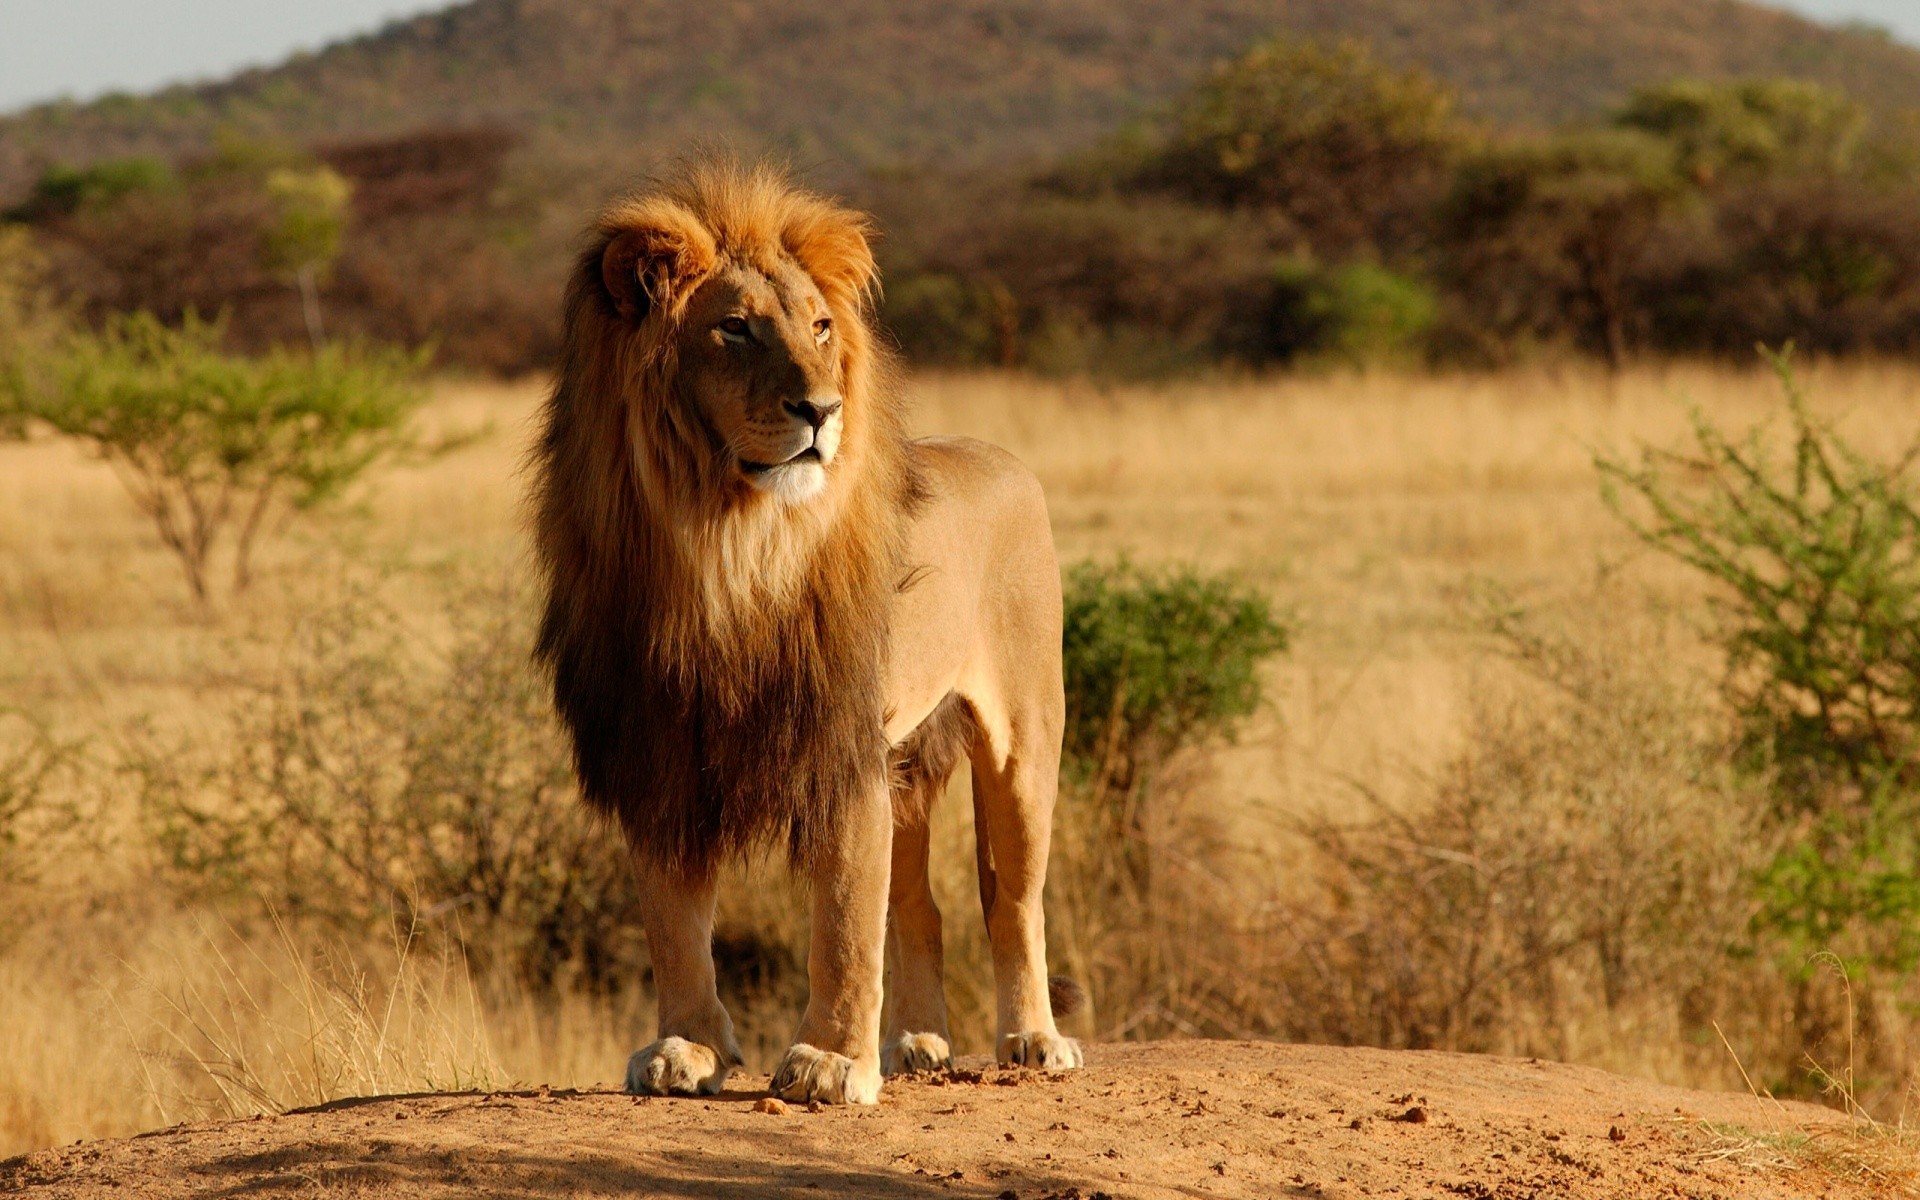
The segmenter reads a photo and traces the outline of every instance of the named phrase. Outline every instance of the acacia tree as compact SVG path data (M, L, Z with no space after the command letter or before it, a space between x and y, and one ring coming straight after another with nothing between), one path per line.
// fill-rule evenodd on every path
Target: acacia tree
M1343 253L1359 247L1406 240L1443 180L1462 140L1448 89L1418 70L1401 70L1377 62L1361 42L1344 41L1331 45L1277 39L1218 69L1176 108L1171 136L1139 169L1134 182L1211 204L1283 211L1318 254Z
M100 334L71 334L41 372L0 382L0 427L23 433L35 421L85 443L114 469L138 508L151 519L163 544L179 559L196 601L211 601L211 560L223 540L233 541L233 591L249 586L254 542L274 510L306 508L334 496L379 459L408 444L407 421L422 396L417 381L424 357L389 348L348 345L325 346L310 356L276 350L257 358L222 353L223 324L190 317L176 329L142 313L113 319Z
M1712 583L1728 670L1722 687L1737 723L1738 764L1767 782L1784 845L1757 878L1760 922L1788 935L1801 954L1832 950L1853 965L1878 965L1904 978L1920 964L1920 631L1920 442L1869 451L1856 447L1815 414L1792 369L1789 350L1768 356L1786 393L1786 438L1724 431L1694 412L1694 445L1681 453L1644 447L1637 459L1598 459L1606 501L1648 546L1698 571Z
M1675 146L1681 172L1702 187L1733 179L1802 174L1826 174L1844 170L1853 160L1866 125L1866 110L1843 92L1804 81L1785 79L1758 79L1719 83L1683 79L1638 90L1616 118L1617 126L1657 135Z
M1671 144L1635 130L1594 130L1495 145L1464 164L1439 215L1446 271L1491 333L1503 338L1571 332L1595 343L1616 370L1629 354L1630 303L1626 283L1664 220L1685 195Z
M266 265L290 280L299 292L309 340L317 353L325 342L318 288L341 251L352 184L331 169L323 166L306 169L283 168L272 171L265 180L265 188L276 209L275 223L266 231L263 249Z

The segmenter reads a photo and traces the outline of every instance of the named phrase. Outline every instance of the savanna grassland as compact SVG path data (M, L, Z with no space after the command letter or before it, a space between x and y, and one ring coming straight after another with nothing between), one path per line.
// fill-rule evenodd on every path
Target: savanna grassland
M1213 1034L1536 1053L1692 1085L1744 1088L1734 1050L1759 1086L1810 1093L1809 1055L1888 1117L1899 1113L1910 1051L1905 1021L1854 1013L1816 973L1793 980L1726 947L1743 925L1741 864L1754 852L1710 758L1719 672L1704 584L1644 549L1602 502L1593 455L1684 443L1689 403L1731 429L1778 416L1778 392L1765 372L1682 367L1417 376L1365 374L1106 388L1004 375L922 375L910 383L920 430L971 434L1011 447L1045 482L1063 562L1119 557L1236 572L1276 602L1293 640L1264 674L1268 701L1235 740L1182 755L1142 830L1155 866L1119 904L1098 888L1104 855L1068 794L1060 813L1051 904L1055 963L1089 983L1094 1003L1078 1032L1108 1038ZM190 816L256 797L249 739L298 739L304 723L343 721L355 741L315 769L385 779L400 756L486 728L486 785L577 821L525 656L524 454L541 383L439 382L422 424L475 436L440 454L380 469L345 504L291 519L261 551L258 583L212 612L199 609L108 468L49 438L0 447L0 694L20 811L0 863L0 1154L151 1127L190 1116L275 1110L343 1094L527 1082L612 1082L653 1020L642 980L614 950L544 975L479 930L482 902L410 911L402 924L359 921L354 902L421 867L293 896L296 868L257 862L220 885ZM768 887L737 889L722 915L723 983L755 1067L764 1068L797 1010L798 895L765 870ZM973 890L968 806L948 798L936 850L959 1051L983 1050L992 1006ZM1870 449L1903 444L1920 425L1920 369L1836 364L1807 371L1819 410ZM596 902L626 887L609 860L574 848L568 878L601 877ZM552 932L558 946L618 944L605 928ZM1461 893L1433 866L1464 861L1479 882ZM582 919L618 924L617 898ZM1898 991L1861 1000L1897 1013Z

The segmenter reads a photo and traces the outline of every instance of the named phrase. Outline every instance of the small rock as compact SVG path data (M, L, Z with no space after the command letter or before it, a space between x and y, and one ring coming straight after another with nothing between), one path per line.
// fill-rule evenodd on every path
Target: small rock
M789 1107L783 1100L775 1097L769 1096L762 1098L755 1103L753 1110L754 1112L780 1116L788 1115Z
M1393 1119L1402 1123L1421 1124L1429 1123L1430 1118L1427 1110L1424 1106L1415 1105Z
M1617 1124L1609 1127L1608 1136L1609 1140L1615 1142L1622 1142L1626 1140L1626 1134Z
M825 1104L818 1100L811 1100L807 1106L808 1113L819 1113L825 1111Z

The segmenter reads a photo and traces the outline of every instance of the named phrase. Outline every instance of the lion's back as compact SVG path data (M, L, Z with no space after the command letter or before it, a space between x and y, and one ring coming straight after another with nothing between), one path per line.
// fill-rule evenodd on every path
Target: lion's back
M957 504L970 509L977 521L1045 512L1044 492L1036 475L1019 458L998 445L970 437L941 435L915 439L908 446L910 460L934 503Z

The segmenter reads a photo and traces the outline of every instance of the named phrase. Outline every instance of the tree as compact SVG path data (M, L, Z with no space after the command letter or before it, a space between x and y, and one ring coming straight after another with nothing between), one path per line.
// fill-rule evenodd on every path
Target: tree
M275 208L275 223L267 230L263 251L267 266L292 281L300 295L309 338L316 353L325 341L317 288L341 251L352 184L326 166L303 169L284 166L267 174L265 188Z
M1629 351L1628 278L1663 220L1685 195L1670 144L1637 130L1595 130L1510 142L1492 147L1465 163L1439 213L1447 273L1482 325L1498 336L1573 332L1597 344L1614 369L1623 365Z
M1640 89L1617 116L1617 126L1656 135L1675 146L1679 171L1695 183L1705 187L1727 179L1843 171L1851 162L1866 124L1865 109L1841 91L1798 80L1760 79L1718 83L1683 79Z
M223 325L190 317L175 329L143 313L112 319L102 334L71 334L43 373L0 379L0 425L18 433L34 420L87 444L113 467L137 506L153 521L160 539L179 559L196 600L211 600L209 572L215 548L230 535L234 544L233 591L243 591L250 583L252 546L275 508L307 508L337 494L383 456L406 445L408 419L421 397L416 381L424 357L386 348L336 344L305 357L278 350L254 359L221 352Z
M48 168L37 181L25 201L7 213L8 219L36 223L104 207L132 194L178 191L179 181L165 163L149 158L106 160L81 169L62 165Z
M35 386L57 341L65 329L65 315L48 297L45 286L46 260L28 230L23 227L0 224L0 397ZM0 406L0 432L7 429L6 411Z
M1453 118L1451 93L1424 73L1380 65L1359 42L1343 41L1331 46L1281 40L1262 45L1219 69L1176 107L1170 139L1139 168L1134 182L1216 205L1275 207L1292 219L1315 250L1324 254L1406 239L1444 178L1463 137Z

